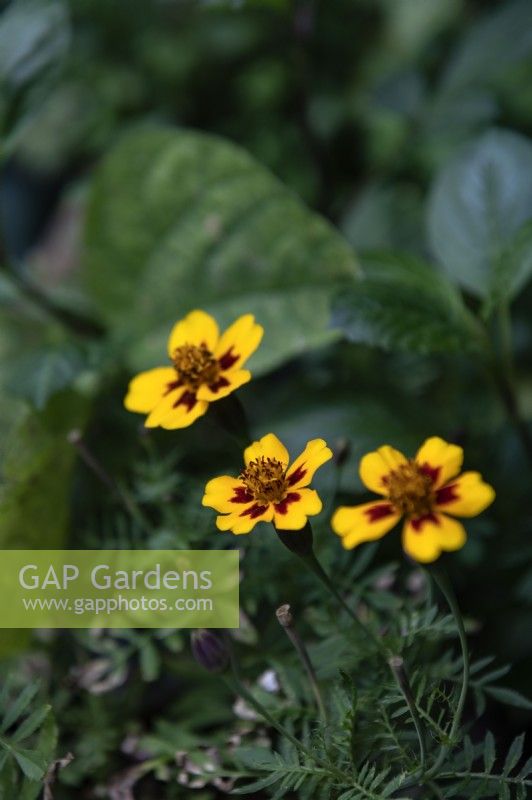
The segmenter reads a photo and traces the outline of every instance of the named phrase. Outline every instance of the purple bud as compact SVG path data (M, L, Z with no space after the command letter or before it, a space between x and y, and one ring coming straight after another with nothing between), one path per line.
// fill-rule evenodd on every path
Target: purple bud
M191 640L191 645L192 653L195 659L202 667L211 672L222 672L228 666L229 660L229 655L227 647L221 638L210 630L200 629L192 633Z

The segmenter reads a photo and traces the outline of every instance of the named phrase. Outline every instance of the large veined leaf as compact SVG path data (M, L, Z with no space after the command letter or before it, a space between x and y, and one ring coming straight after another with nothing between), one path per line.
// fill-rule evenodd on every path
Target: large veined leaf
M507 296L512 297L528 276L527 270L515 262L516 248L509 245L527 220L532 219L532 143L520 135L502 130L493 130L484 135L447 164L437 177L431 195L428 212L428 232L432 249L448 276L477 296L489 297L506 285ZM509 274L504 281L505 268Z
M36 549L62 547L67 529L70 487L70 478L75 456L73 448L66 439L70 429L82 425L86 414L86 399L72 393L64 393L53 398L44 411L37 413L31 412L22 404L4 397L0 402L2 411L0 461L0 548Z
M149 128L135 131L121 141L96 172L89 201L84 279L100 316L124 347L130 368L137 369L159 364L165 353L165 341L173 322L193 308L202 307L214 314L222 325L232 321L238 314L250 312L265 326L265 338L251 365L255 372L266 370L299 353L326 342L339 335L329 329L331 297L340 284L356 276L356 263L350 247L324 219L306 209L303 204L263 167L241 149L221 139L200 133L166 128Z
M411 257L387 253L364 257L363 264L365 277L353 288L336 297L334 321L351 341L377 346L390 351L398 350L419 353L452 352L477 349L482 345L482 335L479 325L465 306L459 293L449 281L430 266Z

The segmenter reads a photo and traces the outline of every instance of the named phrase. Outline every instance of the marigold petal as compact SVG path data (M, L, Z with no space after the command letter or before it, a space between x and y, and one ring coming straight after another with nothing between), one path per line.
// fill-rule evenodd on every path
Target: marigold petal
M376 501L354 506L343 506L338 508L332 517L331 524L334 532L341 537L344 548L351 549L363 542L371 541L381 538L394 527L399 520L401 515L395 511L390 503L383 501Z
M207 348L213 353L217 347L219 336L219 331L218 326L214 318L203 310L193 310L185 317L177 322L174 326L168 340L168 353L170 357L174 354L175 349L184 344L201 345L203 342Z
M436 505L448 514L468 517L476 516L486 509L495 499L495 491L492 486L484 482L479 472L466 472L436 491Z
M206 484L204 496L202 500L202 505L213 508L219 512L240 512L247 506L253 503L253 498L248 492L244 484L239 479L229 476L221 476L212 479Z
M246 466L252 461L262 457L276 459L288 467L289 455L287 449L273 433L269 433L259 440L254 442L245 449L244 458Z
M463 449L456 445L448 443L440 437L435 436L427 439L419 449L415 457L415 461L428 472L432 475L435 487L439 487L458 474L462 466L463 460Z
M323 439L315 439L308 442L304 450L301 454L293 463L287 472L287 477L288 485L292 488L304 487L309 485L317 469L332 458L332 452Z
M175 382L177 376L175 370L170 367L159 367L140 373L132 379L129 385L128 392L124 400L124 404L126 409L133 412L144 413L150 413L160 401L168 390L168 386Z
M160 427L169 430L184 428L190 425L207 411L209 403L197 399L188 389L178 388L166 395L156 406L146 419L145 426L149 428Z
M246 370L235 370L222 374L217 382L214 386L203 385L198 388L197 395L198 399L212 402L223 398L227 396L232 392L251 380L251 373Z
M219 530L226 531L230 531L235 534L247 534L260 522L271 522L273 519L274 511L272 505L260 506L257 502L253 502L239 511L228 514L219 515L216 519L216 524Z
M280 530L299 530L305 526L308 517L321 513L322 507L322 502L317 492L313 490L305 488L301 488L287 493L285 499L278 503L274 504L274 523L276 528Z
M256 323L253 314L246 314L237 319L221 336L215 351L215 355L219 360L223 370L238 369L253 354L258 347L263 337L264 329Z
M406 457L399 451L388 445L385 445L378 448L378 450L366 454L361 460L359 468L360 479L367 488L379 494L386 495L387 491L385 482L386 476L401 465L407 462Z
M403 548L408 555L415 560L422 563L428 563L437 559L442 551L452 551L460 549L465 544L467 537L466 532L462 524L456 520L441 513L434 513L417 520L406 520L403 530Z

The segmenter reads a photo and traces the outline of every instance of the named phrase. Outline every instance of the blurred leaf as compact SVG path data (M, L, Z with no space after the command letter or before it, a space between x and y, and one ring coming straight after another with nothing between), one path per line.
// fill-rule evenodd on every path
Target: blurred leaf
M511 240L499 258L494 262L491 294L488 300L488 310L502 301L511 300L526 284L532 276L532 220L524 223Z
M84 273L85 282L99 312L114 336L124 343L131 370L159 364L165 357L165 341L174 322L193 308L205 307L223 324L230 322L239 314L251 311L265 327L265 339L253 363L256 372L269 369L290 357L335 338L329 329L330 299L336 286L356 275L356 263L348 244L324 220L307 210L302 203L244 151L221 139L194 132L150 128L133 132L118 145L95 174L89 206Z
M403 350L420 353L447 352L460 352L479 348L482 343L480 329L474 318L466 308L459 294L449 282L433 268L408 256L383 253L363 259L365 277L352 288L344 291L337 298L334 305L334 323L343 330L349 340L381 347L387 350Z
M512 706L526 710L532 710L532 701L525 697L515 690L503 687L486 687L486 693L506 705Z
M43 411L33 414L22 406L4 398L1 402L3 417L1 428L2 440L0 451L0 545L4 548L50 548L59 547L63 544L68 522L70 479L75 454L66 437L71 428L82 426L86 413L86 401L73 393L56 395Z
M42 70L60 59L65 53L69 45L69 27L65 4L57 0L15 0L0 18L0 83L4 82L15 88L31 80Z
M431 247L447 274L454 280L477 296L487 297L495 287L500 291L502 285L500 257L523 223L532 217L532 144L522 136L503 130L492 130L485 134L448 163L436 177L428 206L428 230ZM508 293L515 287L515 279L512 275L506 284Z
M84 361L78 349L70 343L51 348L36 349L19 359L12 367L8 387L16 396L27 399L39 410L43 409L51 396L60 390L71 385L84 367Z
M530 23L530 0L515 0L503 4L477 24L470 28L445 71L442 82L442 90L452 94L472 84L485 85L492 81L496 75L513 64L532 54L532 27Z
M423 220L421 194L415 187L401 184L389 186L371 182L357 197L355 202L349 206L341 221L341 229L348 240L359 252L397 248L411 253L421 251L423 240Z

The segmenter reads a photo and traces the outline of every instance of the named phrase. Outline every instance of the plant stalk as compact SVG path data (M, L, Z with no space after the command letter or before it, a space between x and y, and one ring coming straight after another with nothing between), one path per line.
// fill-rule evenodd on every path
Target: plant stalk
M447 602L456 623L461 649L463 668L461 688L449 735L449 743L442 745L440 752L434 764L426 773L427 778L433 777L438 771L449 749L452 745L459 730L465 705L469 685L470 671L470 665L466 634L463 619L453 590L446 575L434 568L429 573Z

